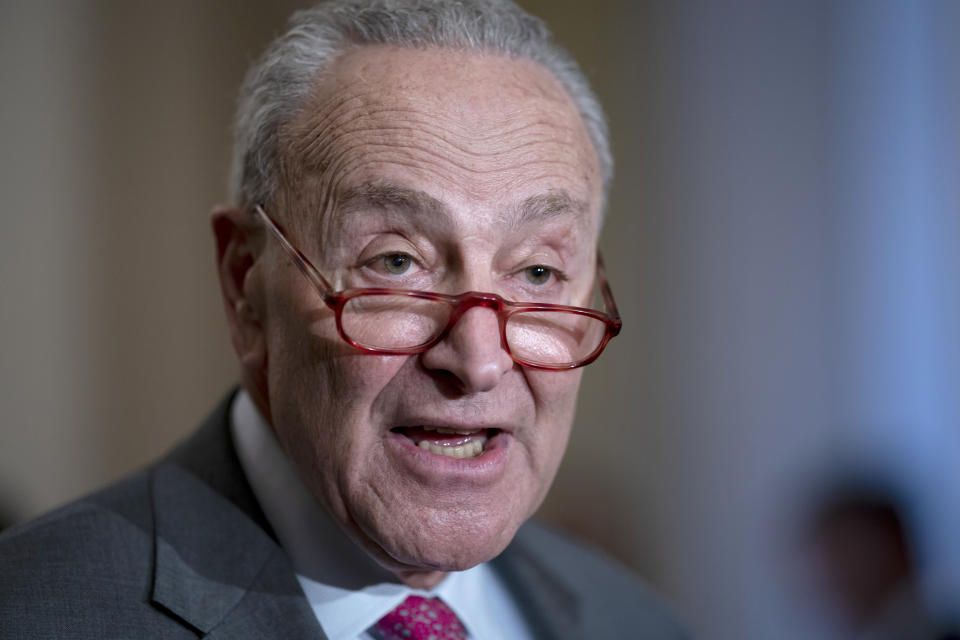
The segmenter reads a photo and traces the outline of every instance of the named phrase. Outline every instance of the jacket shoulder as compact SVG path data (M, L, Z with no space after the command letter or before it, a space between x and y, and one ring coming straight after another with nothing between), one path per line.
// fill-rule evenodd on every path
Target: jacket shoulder
M0 537L0 608L3 612L0 633L2 638L112 637L121 629L134 634L148 626L157 632L167 617L159 616L150 602L153 566L153 522L149 486L149 471L143 471L102 490L63 506L37 519L4 531Z
M0 534L0 555L7 570L24 563L35 572L63 568L63 563L79 562L80 566L89 565L89 570L107 569L126 559L121 556L125 549L149 542L152 530L152 525L147 472L143 471L131 477L60 507L32 521L12 527ZM8 571L3 580L10 577Z

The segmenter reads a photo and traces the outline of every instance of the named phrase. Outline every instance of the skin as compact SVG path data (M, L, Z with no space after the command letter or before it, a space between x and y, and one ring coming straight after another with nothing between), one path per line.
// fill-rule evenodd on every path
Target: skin
M265 207L335 288L381 286L458 293L469 290L496 292L509 299L586 304L592 287L601 201L601 179L597 158L575 106L555 79L537 63L502 56L435 49L418 50L376 46L349 50L320 78L302 113L283 130L282 189ZM220 276L233 342L241 363L243 382L311 492L346 534L407 585L428 589L449 571L466 569L497 556L541 502L552 481L567 444L582 370L549 373L521 367L501 348L496 313L482 307L469 310L444 340L423 354L407 356L364 355L337 337L333 313L249 212L223 208L213 212ZM463 462L430 454L411 456L392 428L413 423L503 429L502 452ZM529 279L536 264L552 268L547 283ZM392 273L384 256L404 255L402 273Z

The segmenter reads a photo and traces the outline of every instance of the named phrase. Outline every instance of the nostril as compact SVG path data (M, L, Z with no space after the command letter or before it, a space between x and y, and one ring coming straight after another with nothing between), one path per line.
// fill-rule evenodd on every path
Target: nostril
M423 353L421 360L424 367L436 373L443 371L449 373L456 381L456 387L460 393L473 393L489 391L495 387L504 375L514 367L514 361L503 345L502 334L497 314L490 309L472 308L463 314L440 341Z

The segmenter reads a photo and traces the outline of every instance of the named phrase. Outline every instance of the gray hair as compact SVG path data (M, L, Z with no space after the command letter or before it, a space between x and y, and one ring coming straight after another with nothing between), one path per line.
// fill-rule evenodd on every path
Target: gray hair
M333 0L292 15L289 30L273 42L255 66L249 70L242 86L235 121L233 163L230 185L231 204L245 208L271 201L279 187L280 134L284 126L295 118L320 74L350 46L384 44L414 48L441 47L494 52L533 61L550 71L568 93L578 109L598 157L605 197L614 172L606 120L601 106L575 61L562 49L551 42L550 34L543 20L528 14L510 0Z

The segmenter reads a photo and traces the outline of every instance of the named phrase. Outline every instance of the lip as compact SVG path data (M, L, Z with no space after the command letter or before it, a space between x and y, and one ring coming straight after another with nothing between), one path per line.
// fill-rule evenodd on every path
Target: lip
M386 432L386 450L397 466L421 483L427 486L438 486L448 489L460 484L471 487L477 487L494 483L503 477L506 470L508 453L513 441L512 433L505 429L499 429L487 442L483 452L478 456L471 458L454 458L433 453L417 446L404 434L394 431ZM451 428L474 429L475 427L449 425Z
M433 426L468 431L481 431L495 428L501 432L513 433L515 428L507 422L500 423L493 420L485 420L481 422L469 422L454 416L445 417L437 416L423 416L416 414L404 414L402 419L394 421L389 428L393 429L423 426Z

